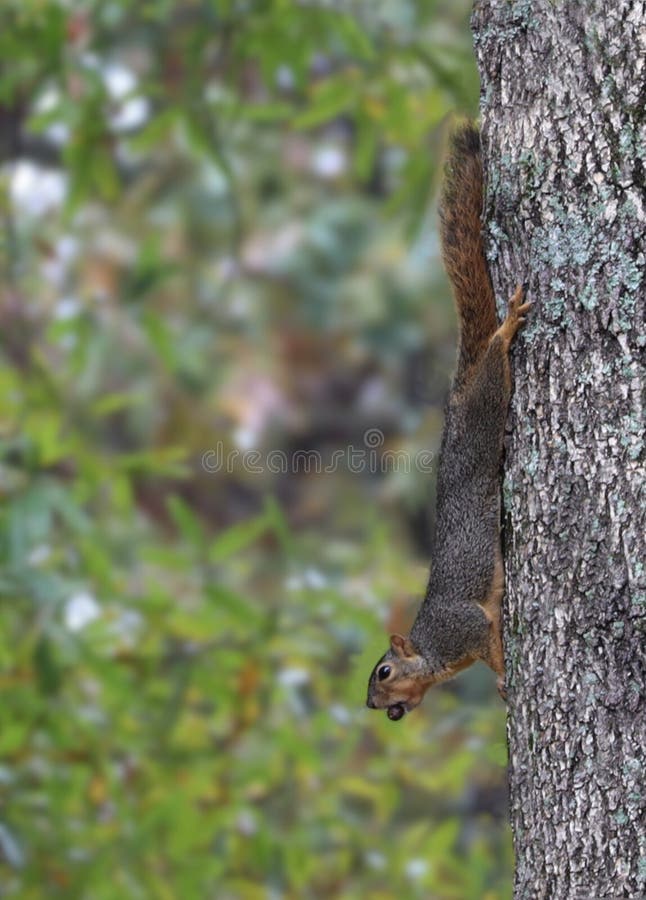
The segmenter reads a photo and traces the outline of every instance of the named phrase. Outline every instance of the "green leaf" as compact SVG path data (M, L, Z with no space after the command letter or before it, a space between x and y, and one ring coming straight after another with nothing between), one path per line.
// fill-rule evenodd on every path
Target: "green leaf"
M363 117L357 123L358 134L355 145L354 160L354 168L357 175L360 179L365 180L369 178L372 172L375 158L377 152L379 131L375 123Z
M339 14L333 24L337 28L346 46L349 53L355 55L360 59L368 61L376 59L376 52L372 40L368 34L360 27L355 18L350 15Z
M166 503L169 512L173 521L185 539L197 548L202 545L204 538L204 530L198 518L192 511L190 507L177 495L172 495L167 498Z
M121 411L145 404L146 400L145 395L131 392L112 392L103 395L92 402L91 407L94 413L99 417L108 416Z
M55 695L60 689L62 681L62 677L60 668L56 661L51 642L47 637L42 637L35 646L33 658L35 671L37 675L40 688L42 692L48 695Z
M291 124L294 128L301 129L311 128L332 120L342 113L349 111L354 107L357 99L357 86L355 78L339 76L339 77L330 78L316 86L309 104L305 111L294 117Z
M293 107L285 103L270 103L266 104L243 105L239 107L238 115L240 118L255 122L264 123L271 123L280 122L289 119L293 114Z
M231 526L210 544L209 558L212 563L220 563L229 557L249 547L268 531L269 524L266 515L262 515Z

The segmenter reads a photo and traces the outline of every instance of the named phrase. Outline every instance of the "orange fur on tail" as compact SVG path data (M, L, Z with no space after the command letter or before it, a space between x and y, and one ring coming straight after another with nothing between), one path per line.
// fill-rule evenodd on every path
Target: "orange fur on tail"
M444 264L452 286L459 317L460 335L456 380L462 380L463 373L477 362L486 349L489 339L497 327L495 300L484 252L481 230L481 218L483 203L483 178L479 131L473 123L467 123L458 127L452 135L440 208L441 235Z

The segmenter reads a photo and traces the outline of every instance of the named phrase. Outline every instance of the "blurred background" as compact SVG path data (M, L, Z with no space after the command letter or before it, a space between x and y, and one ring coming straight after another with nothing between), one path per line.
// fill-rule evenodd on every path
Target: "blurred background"
M398 724L364 707L367 678L392 630L407 630L427 579L434 467L414 465L421 451L436 453L455 346L455 317L438 253L435 201L451 114L476 114L478 85L468 25L469 0L95 0L3 0L0 34L0 330L1 546L0 593L0 897L21 898L281 900L285 898L505 898L511 895L511 844L506 819L504 713L491 674L480 665L428 695L422 708ZM357 466L348 449L365 452Z

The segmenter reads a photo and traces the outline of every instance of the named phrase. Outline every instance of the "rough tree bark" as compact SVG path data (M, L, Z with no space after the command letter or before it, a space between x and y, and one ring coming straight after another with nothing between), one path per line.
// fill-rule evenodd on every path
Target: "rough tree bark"
M517 862L515 896L523 900L646 896L646 814L644 808L646 718L644 638L646 587L643 407L645 332L646 5L634 0L476 0L473 24L482 85L481 104L487 185L485 211L488 256L500 307L517 280L524 282L535 305L515 352L513 398L504 488L507 587L505 636L508 673L511 812Z

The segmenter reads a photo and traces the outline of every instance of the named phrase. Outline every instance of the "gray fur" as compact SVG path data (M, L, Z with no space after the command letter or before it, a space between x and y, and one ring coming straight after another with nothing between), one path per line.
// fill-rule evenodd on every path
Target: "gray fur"
M509 387L505 372L504 348L499 337L492 341L471 380L457 395L452 391L447 406L444 432L438 469L436 531L430 576L423 603L411 630L411 639L422 656L440 660L444 664L455 662L487 639L488 625L485 615L477 605L485 601L491 589L500 542L500 471L505 421L509 397Z

